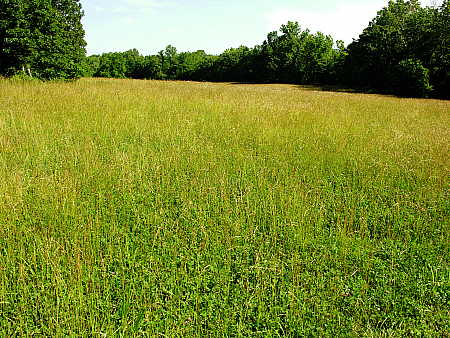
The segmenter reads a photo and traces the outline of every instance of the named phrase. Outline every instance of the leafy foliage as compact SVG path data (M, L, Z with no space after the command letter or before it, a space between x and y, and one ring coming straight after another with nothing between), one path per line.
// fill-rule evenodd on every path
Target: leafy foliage
M80 21L83 14L78 0L0 0L1 7L0 14L0 74L9 75L29 69L33 76L47 79L58 78L75 78L81 76L146 79L215 81L265 83L274 82L304 84L340 84L406 96L450 98L450 11L449 0L445 0L440 7L422 7L418 0L391 0L385 8L381 9L360 36L346 48L342 42L320 32L312 33L293 21L281 26L279 31L270 32L263 43L252 48L245 46L227 49L219 55L208 55L202 50L180 53L171 44L155 55L143 56L135 49L124 52L109 53L84 57L84 33Z
M431 92L432 88L429 82L429 70L423 66L419 60L413 59L401 60L398 65L394 69L391 82L396 92L404 96L426 97Z
M275 32L270 33L264 42L262 48L262 53L266 66L266 70L269 75L270 81L293 83L312 83L324 80L324 75L328 67L333 55L333 40L330 36L326 36L321 33L312 34L307 30L302 31L298 23L289 21L286 25L282 25L280 31L282 34L280 36Z
M445 0L440 8L421 7L418 1L392 0L381 10L359 37L346 48L342 41L335 42L332 37L318 32L314 34L307 29L302 29L298 22L290 22L281 26L279 31L270 32L263 43L252 48L241 46L237 48L229 48L219 55L208 55L203 51L178 53L175 47L170 45L156 55L142 56L135 50L122 53L108 53L100 56L100 64L94 76L111 77L129 77L143 79L166 79L266 83L274 82L304 84L342 84L405 96L425 97L430 96L448 98L450 94L450 28L449 1ZM93 56L89 64L95 64L97 56Z
M449 39L449 22L448 1L440 8L422 8L417 0L398 0L389 2L387 7L383 8L359 37L360 38L349 45L348 50L349 56L346 61L347 81L352 84L403 95L426 96L431 92L431 86L427 83L429 75L432 84L436 83L436 94L442 96L448 86L448 73L450 40Z
M450 0L445 0L439 11L435 14L437 18L433 21L433 25L432 27L435 33L436 41L430 59L430 77L435 89L435 94L440 97L450 99Z
M244 46L228 49L218 56L207 55L204 51L178 53L175 47L169 45L155 56L143 57L135 50L119 53L107 53L100 56L100 64L94 76L122 78L126 77L156 79L175 79L208 81L253 82L277 82L300 83L327 82L330 78L329 73L336 58L343 51L333 49L334 42L332 38L321 33L311 34L308 30L302 31L298 23L289 22L281 27L279 36L277 32L269 33L262 45L251 48ZM94 59L99 57L93 55Z
M33 76L45 79L61 78L66 79L82 76L82 69L81 64L85 55L84 31L81 22L83 14L79 0L0 0L0 74L12 75L25 68L29 69Z

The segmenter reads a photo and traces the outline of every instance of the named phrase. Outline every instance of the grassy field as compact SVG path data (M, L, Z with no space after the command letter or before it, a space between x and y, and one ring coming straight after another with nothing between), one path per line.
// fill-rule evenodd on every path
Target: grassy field
M450 331L449 198L450 102L331 92L286 85L247 85L119 80L84 79L73 83L48 83L0 80L0 336L62 335L105 336L367 336L448 336Z

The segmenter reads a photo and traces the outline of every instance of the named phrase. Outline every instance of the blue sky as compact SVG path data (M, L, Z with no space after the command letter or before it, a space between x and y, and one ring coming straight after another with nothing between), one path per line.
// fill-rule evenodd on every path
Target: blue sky
M303 28L308 28L313 32L320 31L348 43L359 34L380 9L386 5L389 0L81 0L85 15L83 22L86 31L87 49L88 54L96 54L112 51L124 51L135 47L144 55L155 54L169 44L173 45L180 51L194 51L202 48L208 53L217 54L230 47L245 45L250 47L262 43L268 32L276 30L289 20L298 21ZM422 5L441 4L442 0L422 0Z

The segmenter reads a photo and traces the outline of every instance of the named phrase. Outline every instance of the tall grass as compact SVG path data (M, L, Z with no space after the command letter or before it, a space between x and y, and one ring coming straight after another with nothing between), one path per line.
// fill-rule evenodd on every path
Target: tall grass
M74 83L42 83L0 80L0 336L63 335L104 336L160 335L175 336L388 336L445 335L449 333L449 147L450 105L448 101L405 99L383 96L325 92L287 85L242 85L178 82L85 79Z

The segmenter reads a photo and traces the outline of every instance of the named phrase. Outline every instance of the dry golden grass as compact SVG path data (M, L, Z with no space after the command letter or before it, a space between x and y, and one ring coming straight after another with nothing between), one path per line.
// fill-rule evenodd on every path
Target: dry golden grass
M85 79L71 83L46 83L0 80L0 307L0 335L194 335L314 335L323 336L432 335L448 333L448 277L450 105L449 101L406 99L376 95L319 91L313 88L288 85L258 85L95 79Z

